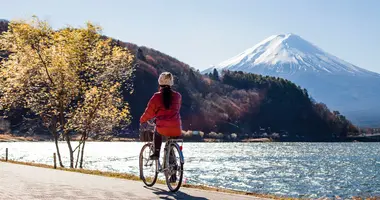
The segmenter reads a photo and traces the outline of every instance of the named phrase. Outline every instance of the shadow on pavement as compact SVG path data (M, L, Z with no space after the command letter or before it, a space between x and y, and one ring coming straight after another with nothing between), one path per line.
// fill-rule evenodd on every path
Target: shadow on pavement
M160 199L174 199L199 200L207 200L207 198L201 197L197 197L189 195L180 191L178 191L175 193L158 188L153 187L149 187L143 186L147 189L152 190L154 194L156 194L159 198Z

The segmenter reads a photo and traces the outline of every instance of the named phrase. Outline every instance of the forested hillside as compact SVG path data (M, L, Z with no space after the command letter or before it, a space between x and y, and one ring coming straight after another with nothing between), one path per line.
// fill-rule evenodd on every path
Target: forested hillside
M259 134L264 128L266 132L288 132L289 137L301 137L312 140L327 140L333 137L344 137L350 132L356 132L356 128L338 112L332 112L322 103L313 102L307 91L287 80L283 79L240 72L232 72L226 71L221 74L202 75L196 70L181 62L176 59L152 49L144 47L139 47L133 44L116 41L118 45L125 46L135 52L137 58L134 85L135 92L131 95L125 95L125 99L130 102L133 119L132 127L137 129L139 118L152 94L158 89L157 78L159 73L166 71L172 72L176 78L176 84L175 89L182 93L183 99L183 106L181 113L185 130L200 130L207 133L211 131L225 133L237 133L240 137L251 136L255 133Z

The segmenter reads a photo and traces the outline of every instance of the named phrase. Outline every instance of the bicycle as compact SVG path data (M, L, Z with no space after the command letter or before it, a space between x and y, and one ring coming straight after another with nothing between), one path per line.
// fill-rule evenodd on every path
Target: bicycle
M147 131L140 133L140 140L147 142L142 148L140 153L139 160L140 178L146 186L151 187L157 182L158 173L164 173L166 181L168 187L171 192L177 192L181 186L183 177L183 171L184 159L182 151L183 140L169 137L165 143L164 152L163 162L162 164L159 162L160 158L157 160L151 160L150 157L154 152L155 148L154 146L155 130L156 128L154 123L148 122L149 125L154 126L154 131ZM146 172L144 172L144 167L153 168L150 170L151 174L149 174L149 170ZM177 144L182 142L181 146Z

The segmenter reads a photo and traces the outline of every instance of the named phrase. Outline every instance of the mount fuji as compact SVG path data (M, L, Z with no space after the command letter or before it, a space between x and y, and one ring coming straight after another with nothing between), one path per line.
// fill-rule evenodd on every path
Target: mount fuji
M290 80L308 90L312 97L316 101L325 103L329 108L339 111L350 119L354 123L361 126L380 126L380 74L375 73L351 64L328 53L297 35L293 34L282 34L271 36L256 45L225 61L202 72L207 73L212 72L215 68L219 71L227 70L234 71L240 71L284 78Z

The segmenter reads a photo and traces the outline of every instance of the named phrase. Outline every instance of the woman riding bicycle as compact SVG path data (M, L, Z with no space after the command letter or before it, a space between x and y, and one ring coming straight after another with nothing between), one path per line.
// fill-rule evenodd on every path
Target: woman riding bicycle
M173 75L169 72L163 72L159 77L158 81L159 85L159 92L155 93L150 100L143 115L141 116L140 121L140 126L146 126L146 122L154 118L155 118L156 125L155 142L154 140L155 152L149 158L156 161L159 157L160 151L162 143L162 136L171 137L176 137L181 135L182 126L181 122L180 111L182 99L181 95L177 92L172 89L174 82Z

